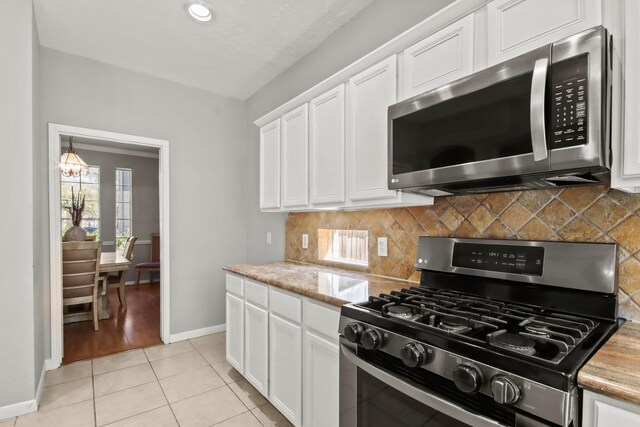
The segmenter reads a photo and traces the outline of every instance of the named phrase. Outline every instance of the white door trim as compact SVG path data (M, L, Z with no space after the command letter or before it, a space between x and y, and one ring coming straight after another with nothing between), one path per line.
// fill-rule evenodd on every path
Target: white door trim
M162 267L160 273L161 298L160 305L161 324L160 328L162 342L170 343L170 228L169 141L132 135L51 123L48 128L49 154L49 207L50 251L51 313L51 364L47 369L55 369L61 365L63 353L63 323L61 277L62 256L61 251L61 237L60 182L59 161L61 154L61 136L75 136L126 144L159 148L159 211L161 240L160 245Z

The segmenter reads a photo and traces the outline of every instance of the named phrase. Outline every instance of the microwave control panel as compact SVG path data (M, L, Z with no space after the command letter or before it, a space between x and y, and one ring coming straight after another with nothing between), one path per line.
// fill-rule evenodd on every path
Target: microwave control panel
M551 125L550 134L547 138L549 149L587 144L588 78L588 53L551 65Z

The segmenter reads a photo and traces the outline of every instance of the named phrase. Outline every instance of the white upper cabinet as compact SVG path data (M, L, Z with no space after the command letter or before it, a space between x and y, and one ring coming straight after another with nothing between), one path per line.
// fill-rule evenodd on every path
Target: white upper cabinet
M392 198L396 198L396 191L389 190L387 184L387 110L389 106L396 102L396 57L392 56L349 79L347 91L347 180L348 198L353 201Z
M272 122L260 128L260 209L276 209L280 207L280 119L277 119Z
M282 204L283 208L304 207L308 206L308 106L305 104L286 114L282 118Z
M344 85L341 85L310 101L309 116L309 149L310 185L310 203L316 205L329 204L345 203L345 96Z
M522 54L536 48L598 25L602 23L602 9L601 0L495 0L488 4L488 64L493 65Z
M636 0L625 0L622 10L616 10L623 16L617 21L620 25L612 30L614 45L613 83L612 88L614 101L612 107L612 151L613 155L612 170L612 187L635 193L640 192L640 122L638 118L640 114L640 85L636 77L640 72L640 33L637 28L640 17L640 3ZM615 100L621 98L625 101L616 103ZM625 78L625 76L634 76L634 78Z
M404 51L402 57L401 83L403 90L403 100L412 97L467 75L473 73L474 41L474 18L472 14L420 41Z

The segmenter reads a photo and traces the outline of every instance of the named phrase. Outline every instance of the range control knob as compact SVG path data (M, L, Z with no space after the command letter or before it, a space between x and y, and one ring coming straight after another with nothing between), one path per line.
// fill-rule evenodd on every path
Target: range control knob
M482 376L478 369L472 366L466 365L458 365L453 371L453 380L458 389L466 393L474 393L478 391L482 384Z
M491 389L495 402L502 404L513 404L517 402L521 396L521 392L519 387L513 380L506 376L498 375L491 380Z
M421 366L426 363L428 355L427 351L423 345L418 343L411 342L403 346L401 350L401 356L402 360L406 366L411 367L417 367Z
M374 329L369 328L363 332L361 340L361 344L365 349L370 350L375 350L381 347L383 343L383 338L382 334L378 331Z
M364 329L362 325L358 323L354 322L346 325L343 332L346 339L350 342L354 343L358 343L362 336Z

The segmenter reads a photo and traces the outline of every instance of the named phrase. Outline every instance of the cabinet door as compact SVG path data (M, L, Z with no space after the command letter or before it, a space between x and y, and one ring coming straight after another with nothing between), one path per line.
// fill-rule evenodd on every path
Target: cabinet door
M474 15L470 14L466 17L415 44L404 51L402 65L403 95L404 99L412 97L467 75L473 72L474 38Z
M608 427L612 426L619 427L635 427L640 426L640 406L625 402L587 391L584 391L583 398L583 427Z
M387 108L396 101L396 57L393 56L351 78L348 83L347 94L347 177L348 196L351 201L391 198L396 198L396 192L388 189L387 182L388 160L387 151Z
M269 393L271 402L287 419L297 426L301 425L302 387L301 371L302 359L302 327L283 319L271 313L269 319L269 328L270 332L269 339Z
M245 302L244 306L245 322L244 353L244 376L259 392L266 396L268 395L268 311L254 305L249 302Z
M297 207L303 207L308 205L308 108L306 103L300 107L286 114L282 118L282 189L283 193L282 206L286 208Z
M305 334L304 351L304 427L311 427L338 426L339 422L339 355L338 344L330 341L311 330L307 330Z
M602 23L601 0L495 0L487 5L488 17L488 64L493 65L524 53L528 51L598 25Z
M264 126L260 130L260 208L265 209L280 208L280 119L278 119Z
M310 151L310 192L312 204L345 203L345 197L345 107L344 84L310 101L310 133L309 137Z
M640 191L640 123L638 119L640 112L640 106L638 102L640 98L640 85L637 78L630 78L624 79L624 75L629 76L638 76L640 72L640 33L637 29L637 23L640 18L640 3L636 0L627 0L624 4L624 20L626 29L624 44L624 62L614 63L614 73L613 90L619 87L624 91L617 98L614 91L614 100L624 98L624 108L616 108L615 100L612 114L615 116L617 110L623 113L624 133L616 138L614 134L618 131L615 125L612 130L612 152L614 159L612 166L612 186L636 193ZM624 73L616 81L616 65L624 66ZM614 43L621 48L622 44L618 38L614 37Z
M227 292L226 297L226 359L233 367L241 373L243 373L244 331L244 325L243 300Z

